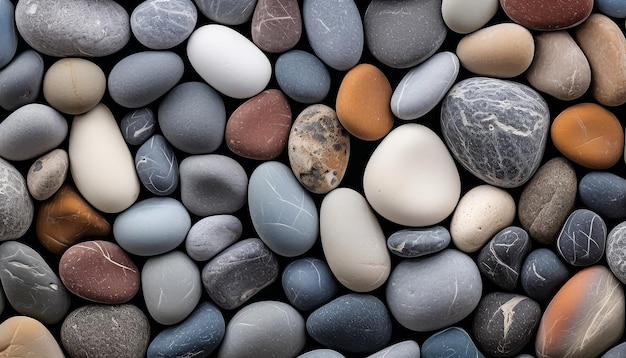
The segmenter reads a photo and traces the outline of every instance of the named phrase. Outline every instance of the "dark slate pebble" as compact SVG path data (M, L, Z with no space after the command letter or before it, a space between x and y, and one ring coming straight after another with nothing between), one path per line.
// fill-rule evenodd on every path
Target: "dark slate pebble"
M452 327L436 333L425 340L421 348L421 358L439 358L443 357L450 358L484 358L483 354L478 349L467 332L461 328L456 327Z
M299 310L308 311L315 309L328 302L334 297L338 289L338 286L332 273L327 263L316 258L303 258L291 262L284 270L282 276L282 287L291 305Z
M606 219L620 219L626 217L626 179L609 172L590 172L584 176L580 181L578 189L581 200L587 207Z
M567 262L575 266L589 266L598 262L604 254L607 235L607 228L605 222L599 215L588 209L578 209L571 213L565 223L557 239L557 249L562 258Z
M610 349L605 353L600 357L602 358L622 358L626 357L626 342L624 342Z
M277 60L275 66L275 76L279 86L286 95L297 102L308 104L320 102L328 95L330 89L331 81L330 73L322 61L312 54L301 50L292 50L281 55Z
M339 297L312 312L306 322L306 330L314 340L328 348L354 353L364 353L373 352L382 348L390 341L392 333L392 322L385 304L376 297L369 294L357 293L351 293Z
M236 216L230 215L213 215L201 219L194 224L189 231L185 240L185 246L187 254L193 259L197 261L207 261L238 240L241 236L243 229L242 223Z
M15 13L13 3L9 0L0 0L0 68L1 68L8 64L12 59L16 52L18 43L18 38L15 23L14 15Z
M480 251L477 261L478 267L482 274L492 282L503 289L511 291L517 287L518 280L524 259L531 249L531 241L528 234L524 229L514 226L510 226L497 233Z
M406 229L400 230L392 234L387 240L387 248L395 255L406 258L413 258L437 252L443 250L450 244L451 238L449 231L443 226L431 226L433 227Z
M622 222L614 227L608 234L606 245L606 259L609 267L613 273L622 283L626 283L626 222Z
M135 156L135 167L139 178L144 187L153 194L163 196L172 194L177 189L179 180L178 160L173 150L167 141L163 136L156 134L143 144L138 150Z
M420 353L420 349L418 344L412 340L407 340L392 345L385 348L367 357L368 358L410 358L419 357Z
M550 299L569 278L570 274L568 268L552 250L545 248L540 248L531 252L525 260L521 272L521 285L528 296L540 302L544 302Z
M29 103L33 103L39 95L42 83L44 72L44 65L43 60L39 54L32 50L26 50L15 57L5 68L0 71L0 106L6 110L11 111L19 107Z
M153 112L150 108L144 107L132 111L126 114L122 119L120 125L121 132L126 142L131 145L139 145L143 143L154 134L156 127L156 120Z
M241 0L235 1L213 0L194 0L195 4L202 13L211 20L224 25L239 25L249 20L253 13L256 4L256 0Z

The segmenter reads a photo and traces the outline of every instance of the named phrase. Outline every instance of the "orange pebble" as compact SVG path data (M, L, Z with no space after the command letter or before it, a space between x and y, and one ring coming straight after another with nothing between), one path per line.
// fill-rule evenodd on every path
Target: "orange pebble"
M565 156L574 162L591 169L607 169L616 164L622 156L624 148L624 130L615 115L603 107L593 103L580 103L566 109L556 117L551 127L551 138L557 149Z
M390 106L392 88L384 73L374 66L369 64L360 64L349 71L345 76L338 91L336 103L336 112L340 122L349 133L360 139L371 141L380 139L390 132L393 125L394 119Z

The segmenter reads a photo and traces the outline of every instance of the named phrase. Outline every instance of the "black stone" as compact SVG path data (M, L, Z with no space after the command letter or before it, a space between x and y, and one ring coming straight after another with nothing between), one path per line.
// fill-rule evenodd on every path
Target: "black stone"
M413 258L437 252L443 250L450 244L451 238L449 231L443 226L435 226L426 228L404 229L393 233L387 240L387 248L395 255L406 258Z
M590 172L581 179L578 189L581 201L590 209L607 219L620 219L626 217L626 179L612 173L606 172Z
M156 129L156 120L153 111L149 108L145 107L131 111L124 116L120 123L120 127L123 137L128 144L133 145L140 145L153 135Z
M524 229L514 226L510 226L497 233L480 251L477 261L478 267L481 273L488 279L503 289L511 291L517 287L518 280L523 261L530 251L531 243L528 233Z
M540 302L544 302L550 299L569 278L570 274L568 268L552 250L545 248L540 248L530 253L524 262L521 272L521 283L524 290L528 296Z
M562 258L567 262L575 266L589 266L598 262L604 254L607 235L607 228L602 218L597 214L587 209L578 209L571 213L565 223L557 239L557 249Z

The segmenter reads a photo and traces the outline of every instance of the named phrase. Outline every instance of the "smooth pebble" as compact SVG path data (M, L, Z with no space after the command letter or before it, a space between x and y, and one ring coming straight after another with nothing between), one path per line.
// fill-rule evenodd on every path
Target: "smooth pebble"
M289 263L283 271L281 280L283 290L290 304L300 311L310 311L317 308L330 301L336 294L338 290L338 286L328 265L324 261L311 257L307 257L298 259Z
M240 220L236 216L230 215L216 215L203 218L193 224L187 234L185 241L185 248L188 255L193 259L197 261L208 261L220 252L240 239L243 231L243 226Z
M8 64L13 58L17 50L18 40L17 32L15 26L15 9L11 0L2 0L0 4L0 68L1 68Z
M63 58L52 64L47 70L43 79L43 94L46 101L53 107L61 112L73 115L85 113L95 107L102 99L106 90L106 78L104 73L100 66L86 59L80 58Z
M66 357L52 334L45 325L33 318L25 316L12 316L3 321L0 325L0 344L3 348L2 353L2 357L36 357L59 358Z
M395 255L406 258L414 258L434 253L445 249L451 243L451 237L448 229L442 226L437 225L429 227L419 228L402 229L393 233L387 240L387 248Z
M8 240L14 240L23 236L29 229L34 217L34 206L31 198L29 194L26 181L20 172L10 163L0 157L0 215L3 219L3 224L0 228L0 242Z
M482 274L489 280L501 288L508 291L513 291L517 286L523 263L531 248L531 242L527 232L523 229L516 226L509 226L498 232L480 251L477 260L477 264Z
M420 350L419 346L415 341L411 340L407 340L392 345L385 348L375 353L368 356L367 358L420 358Z
M570 264L576 266L589 266L596 263L602 258L604 254L607 235L607 228L605 222L599 215L588 209L580 208L571 213L565 222L556 242L557 250L563 259Z
M442 18L449 29L460 34L465 34L473 32L481 28L492 19L500 7L498 0L442 0L441 5Z
M36 159L30 167L26 179L28 190L32 197L37 200L45 200L49 198L58 191L65 181L69 168L69 159L66 151L62 149L57 148Z
M609 172L600 172L594 171L584 175L579 182L578 191L581 201L591 210L595 212L605 219L622 219L626 217L626 180L620 176Z
M42 57L36 52L32 50L27 50L17 55L9 64L0 71L0 82L2 85L0 88L0 107L8 111L12 111L26 104L32 103L36 101L40 93L44 71L44 63Z
M275 76L278 84L282 91L290 98L300 103L309 104L320 102L326 98L330 90L331 84L331 77L329 71L321 60L314 55L308 52L300 50L292 50L279 56L275 64Z
M594 4L597 8L601 12L608 16L621 19L626 17L626 4L619 0L595 0Z
M299 42L302 34L302 19L298 0L258 0L253 12L251 22L251 36L252 40L261 50L272 53L282 53L291 49Z
M471 336L463 329L459 327L451 327L436 333L426 339L422 345L421 350L421 358L438 358L442 357L451 358L485 358L473 341Z
M530 253L524 261L520 277L521 284L524 291L531 298L542 303L552 298L558 290L570 277L570 271L564 262L559 258L555 252L547 248L538 248Z
M225 1L223 0L194 0L195 3L199 10L209 19L220 24L229 25L239 25L249 20L253 13L256 4L256 0Z
M142 2L134 8L130 16L130 24L131 30L135 38L144 46L151 49L158 50L170 49L180 44L189 37L195 27L198 15L196 7L191 0L148 0Z
M137 151L135 155L135 167L140 181L147 190L153 194L160 196L170 195L177 189L179 181L178 161L174 152L171 146L163 136L156 134L146 141Z
M124 115L120 123L120 129L125 141L130 145L141 145L154 134L157 125L154 113L150 108L145 107L130 111Z
M579 24L589 17L594 5L594 0L575 0L562 3L557 1L547 2L540 0L500 0L500 4L506 15L514 21L530 29L543 31L565 29L573 27Z
M622 222L612 228L607 237L606 246L606 260L608 265L612 272L622 283L626 283L626 222Z

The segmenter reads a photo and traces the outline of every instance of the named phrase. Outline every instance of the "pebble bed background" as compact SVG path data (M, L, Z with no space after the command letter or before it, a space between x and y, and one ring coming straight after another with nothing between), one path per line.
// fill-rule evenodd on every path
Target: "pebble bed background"
M483 269L480 278L482 289L480 291L484 301L476 308L477 303L467 299L467 302L454 306L451 304L447 306L459 311L459 319L443 326L436 326L445 317L427 317L425 325L412 318L409 313L392 314L385 310L394 309L389 307L390 288L391 282L401 276L401 269L408 270L404 280L415 280L416 286L410 290L431 292L425 295L445 302L446 298L436 297L440 285L445 286L445 283L428 281L427 277L421 277L418 270L411 271L410 265L418 265L419 260L406 259L392 253L388 253L390 259L388 266L392 272L391 277L385 282L374 283L374 288L364 286L372 284L368 278L352 282L337 283L337 289L331 296L323 299L325 304L332 299L345 299L335 306L325 306L328 309L319 315L327 315L317 319L331 323L326 326L320 322L321 331L311 334L310 330L305 336L304 325L312 310L322 304L313 304L311 308L299 307L302 323L298 328L290 329L290 324L270 313L264 318L262 309L251 315L259 318L259 321L246 321L242 319L242 325L256 324L264 327L262 332L272 332L274 334L263 334L240 333L237 338L234 328L226 328L224 343L220 346L224 332L213 326L213 332L207 323L210 319L206 317L198 326L204 326L204 341L200 338L186 346L170 337L175 347L183 349L197 345L190 349L203 350L197 356L224 356L224 357L249 356L262 357L264 351L268 356L295 356L315 349L331 348L345 356L367 356L393 344L405 342L385 357L414 357L420 355L416 347L406 341L413 340L422 348L421 357L517 356L518 354L528 354L532 356L563 357L596 357L625 340L622 336L624 327L624 298L621 283L616 283L626 275L615 273L615 276L607 270L610 267L604 255L604 243L606 235L626 218L626 186L622 182L626 167L623 157L623 102L626 101L625 95L622 102L603 106L617 116L620 123L621 149L619 150L619 160L607 166L593 168L594 163L604 160L612 161L601 156L602 158L592 159L589 165L581 165L576 160L565 160L574 169L579 185L582 185L581 179L587 174L595 170L616 174L619 177L598 189L589 190L590 195L601 199L595 201L593 197L584 202L577 194L574 207L563 209L567 211L558 213L565 218L576 209L590 209L596 212L576 211L583 218L578 220L575 225L592 225L600 213L606 225L599 257L588 258L587 263L583 257L581 262L574 252L568 252L569 247L563 246L558 249L555 238L537 240L537 236L528 242L518 253L504 256L510 262L522 263L524 257L532 257L539 249L547 249L556 255L561 263L555 265L554 277L551 280L559 283L559 287L580 271L588 276L575 276L580 279L572 284L568 291L562 294L561 303L556 303L560 309L552 309L550 317L546 309L556 291L540 288L533 291L521 287L520 280L516 274L512 280L506 273L495 280L499 280L497 284L488 279ZM72 347L63 347L61 333L63 320L45 324L64 352L74 357L104 357L104 356L128 357L135 356L132 350L140 352L138 356L144 356L147 344L153 340L159 333L171 325L167 311L151 315L141 290L127 302L141 309L149 321L150 333L149 340L140 337L141 327L129 327L127 322L111 330L104 329L101 321L86 322L84 332L90 332L96 335L87 337L84 343L74 337ZM235 315L245 311L250 304L269 300L281 301L284 305L275 303L286 315L297 321L298 320L296 311L287 306L290 302L281 284L281 276L286 266L297 259L311 256L326 262L329 254L323 252L321 240L315 235L315 241L305 254L289 255L290 245L278 245L270 248L279 254L269 254L270 249L263 247L259 249L263 254L275 257L280 269L277 278L246 301L233 303L230 298L219 304L222 308L216 312L215 307L206 305L206 301L212 304L220 294L210 294L203 286L197 309L204 309L203 313L218 323L220 314L227 326ZM383 139L365 140L350 136L350 153L344 178L338 186L339 188L352 188L362 195L366 190L363 185L364 172L368 161ZM463 263L463 260L470 258L477 263L476 266L487 264L494 259L479 249L483 247L490 247L493 241L478 244L479 247L471 247L474 244L457 240L449 243L449 249L458 246L462 251L467 251L467 255L455 251L431 252L430 257L442 261L442 267L453 269L454 266L464 268L458 274L471 282L472 269L465 270L471 263ZM51 343L44 340L37 342L23 332L13 331L7 323L9 318L20 315L7 299L3 310L0 312L0 348L6 343L10 348L0 351L0 356L14 357L12 349L17 349L17 341L11 341L12 337L19 337L22 333L24 341L20 341L27 350L29 345L35 353L40 347L51 349ZM113 68L121 60L132 53L149 49L144 46L133 35L123 49L103 57L88 57L93 63L97 64L108 78ZM537 91L544 98L549 109L549 119L551 124L559 113L578 103L597 103L601 101L593 94L591 89L575 99L560 100L548 94ZM404 68L394 68L382 63L369 50L366 44L358 62L372 64L382 71L394 90L409 70L417 63ZM38 252L57 275L59 274L60 253L51 253L50 249L42 245L35 234L35 218L29 230L16 241L28 245ZM408 123L418 123L428 127L444 140L441 127L442 102L437 101L438 104L430 111L417 119L407 121L395 118L392 125L397 128ZM227 146L225 141L218 147L202 153L222 154L236 160L244 169L251 182L253 182L252 174L263 161L250 159L235 154ZM340 84L347 72L352 66L339 70L326 66L331 78L328 95L314 103L322 103L334 109ZM249 210L248 202L242 208L223 212L234 215L242 222L241 240L260 237L254 228ZM177 53L184 62L184 72L182 78L175 83L180 84L192 81L203 81L191 65L186 53L187 40L170 50ZM473 173L466 169L459 162L455 162L461 178L460 197L463 198L468 191L486 183ZM340 218L345 213L346 217L351 216L345 212L355 208L355 213L358 201L345 192L339 193L346 196L338 197L333 217ZM121 100L114 100L108 90L100 102L107 104L119 124L122 118L132 110L119 104ZM436 53L448 51L455 53L459 42L466 36L449 30L440 46L436 46ZM376 220L384 234L385 240L400 230L419 225L400 225L384 218L376 213ZM516 179L511 179L512 183L505 183L508 179L503 179L501 187L504 188L518 206L529 175L523 182L515 182ZM615 42L620 44L619 51L624 51L616 57L621 63L607 65L608 71L614 71L616 78L623 76L621 73L626 65L626 41L623 36ZM554 157L563 157L567 155L558 149L549 134L545 142L545 152L539 161L542 166ZM227 119L249 97L259 92L260 90L241 99L222 95ZM566 321L564 329L556 333L541 332L539 317L548 322L558 322L560 313L562 319ZM129 258L146 275L152 271L145 269L150 266L146 264L150 256L145 254L137 255L129 251ZM485 27L505 22L514 23L501 8L484 25ZM35 157L26 160L9 160L25 178ZM64 315L84 306L94 303L71 293L71 306ZM357 300L361 308L342 312L342 305L351 306L349 299L355 291L367 292L368 296L361 295ZM310 105L289 99L292 116L291 122ZM314 54L303 27L301 37L294 48ZM251 39L251 20L249 19L242 23L229 26ZM455 84L467 79L472 79L479 76L461 65ZM429 222L428 227L435 224L451 230L451 210L440 220ZM511 78L513 81L530 85L525 72L513 75L505 74L493 77ZM321 209L322 202L328 195L321 193L308 193L319 213ZM517 227L512 229L513 234L522 237L525 235L516 211L513 220L509 224ZM377 251L374 243L374 249L362 243L353 244L352 251L366 255L366 252ZM488 324L484 322L486 313L479 312L491 312L501 323L498 327L488 327ZM498 47L507 48L503 44L493 46L489 49L488 43L480 39L474 46L485 53ZM59 58L40 53L47 71ZM617 18L626 13L613 10L611 19L624 32L623 20ZM215 21L210 20L199 10L196 29ZM287 149L282 150L273 160L290 165ZM447 327L462 327L470 335L467 336L458 331L447 331L447 335L434 335ZM179 163L191 155L179 148L172 148ZM142 186L137 202L155 196L146 188ZM370 2L355 2L362 20ZM147 105L156 114L164 96L161 96ZM524 61L518 56L501 62L509 61L508 68L520 68L519 61ZM532 143L515 143L516 151L521 153L532 147ZM548 348L540 349L538 353L535 343L550 336L550 343L547 343ZM34 103L46 103L42 93L35 96L32 93L28 101ZM192 225L203 217L194 212L202 209L186 208L191 213ZM120 3L130 15L139 2ZM434 0L405 1L407 3L429 3L441 8L441 1ZM100 213L112 226L119 214ZM21 37L17 47L17 56L29 48ZM316 351L316 357L333 357L340 356L330 351ZM273 69L280 53L264 53L269 59ZM618 81L613 90L619 98L619 93L626 87L626 82ZM452 199L441 201L454 201L455 206L458 200L453 198L456 196L447 192L449 186L437 193L441 196L452 195ZM423 172L431 169L436 173L432 175L444 181L445 175L437 173L440 169L420 167ZM519 335L507 341L507 333L502 337L501 329L513 331ZM466 215L470 216L484 206L475 202ZM269 89L280 89L276 79L273 75L267 87ZM180 187L167 195L181 202ZM124 339L138 339L137 347L125 346ZM609 358L626 355L626 347L621 347ZM36 216L45 201L33 200ZM626 236L614 235L614 242L619 241L626 248ZM198 272L202 272L207 262L202 260L195 262ZM405 290L395 296L406 295L410 285L399 284L399 290ZM428 31L428 25L423 24L436 20L421 18L422 31ZM114 238L112 234L100 239L119 243L121 236ZM614 308L614 310L604 311L598 307L598 301ZM6 118L12 112L5 109L0 109L0 118ZM128 145L133 157L139 149L139 145ZM431 241L446 230L432 230ZM442 203L433 199L432 206L444 211ZM561 195L558 184L552 187L549 184L544 184L553 189L556 196ZM614 1L603 1L604 6L619 8ZM590 119L589 128L593 127L593 118L606 117L605 111ZM340 142L341 136L329 130L327 134ZM125 337L111 334L114 329L119 329L119 332L128 332ZM68 150L69 136L58 147ZM304 0L334 6L332 1ZM154 73L152 75L164 81L168 74ZM315 146L315 140L302 140L303 145ZM584 6L585 1L572 1L571 6ZM73 116L65 113L63 116L71 126ZM185 244L175 247L181 254L185 252ZM79 352L87 347L94 350L87 355ZM496 180L502 180L502 176L507 177L507 173L496 173ZM165 220L171 220L178 213L169 212ZM371 78L377 75L376 71L368 72L365 78ZM515 146L504 138L503 147ZM436 272L424 272L423 275L438 277ZM0 274L4 286L7 286L7 276ZM148 356L167 356L167 354L160 355L153 350ZM529 30L532 35L537 36L543 31ZM466 343L469 336L478 347ZM463 281L456 287L463 291L465 282ZM484 329L475 329L483 319ZM7 14L0 12L0 24ZM568 30L572 35L576 31L576 25ZM487 82L493 88L501 82ZM521 168L528 163L521 161L516 166ZM193 333L184 333L185 337L197 337ZM344 253L339 250L339 259L332 259L339 262ZM435 185L428 189L433 191L441 190ZM571 8L565 8L560 10L564 13L571 11ZM415 249L428 250L424 244ZM476 3L492 3L492 1L472 1ZM427 84L436 89L436 81ZM522 107L532 101L529 99L523 101ZM519 3L533 4L533 1L519 1ZM577 156L584 163L584 153ZM454 112L454 105L450 104L448 110ZM460 7L459 2L449 1L448 4L455 4ZM346 260L350 260L352 255L345 253ZM228 284L228 282L217 283L217 287ZM363 283L364 289L353 289ZM518 296L506 296L506 293L516 293ZM572 140L566 133L561 138ZM8 195L0 189L0 197ZM531 153L518 156L526 159ZM342 4L352 4L351 0L341 2ZM83 237L81 240L95 239L94 237ZM6 138L7 135L0 132L0 138ZM538 168L535 166L527 171L533 172ZM558 176L546 179L558 181ZM482 217L472 217L477 223ZM506 233L502 239L508 245ZM246 273L252 277L259 272ZM560 349L574 347L568 352ZM373 1L372 4L384 3L384 1ZM597 7L593 8L594 13L600 13ZM623 255L618 255L618 259L626 260ZM364 221L364 225L370 225L372 221ZM121 339L122 341L108 341L108 339ZM605 38L597 42L610 42ZM531 232L541 232L542 227ZM480 155L489 158L490 153ZM73 181L69 173L67 181ZM598 287L606 281L606 287ZM388 304L381 308L380 302ZM622 6L621 11L626 11L626 6ZM175 323L179 323L180 319L174 318ZM498 67L497 65L487 65L486 67ZM0 262L0 269L6 262ZM0 68L0 78L4 69ZM486 225L494 225L487 220ZM307 329L312 329L307 321ZM300 10L304 3L299 2ZM228 281L230 276L221 279ZM323 296L323 293L317 292L318 296ZM394 1L394 5L403 1ZM427 157L430 153L421 153ZM318 176L316 182L322 182ZM252 287L255 285L253 282L248 284ZM486 196L481 196L484 203ZM553 2L536 2L552 4ZM346 41L353 46L354 42ZM341 203L352 203L341 206ZM335 231L341 232L338 226ZM541 152L542 147L535 150ZM566 263L568 260L576 264ZM473 70L480 73L481 69ZM586 267L593 266L589 271ZM483 44L486 49L480 49ZM607 129L609 134L615 134ZM436 250L441 250L443 247L438 247ZM156 265L155 261L148 263ZM505 33L505 29L498 33ZM430 286L423 283L430 282ZM411 29L402 29L407 32ZM364 329L355 329L356 326ZM186 277L184 272L181 277ZM153 282L158 282L158 277ZM431 329L429 324L434 324ZM406 240L406 237L398 239ZM359 128L353 129L358 132ZM422 315L429 316L423 312Z

